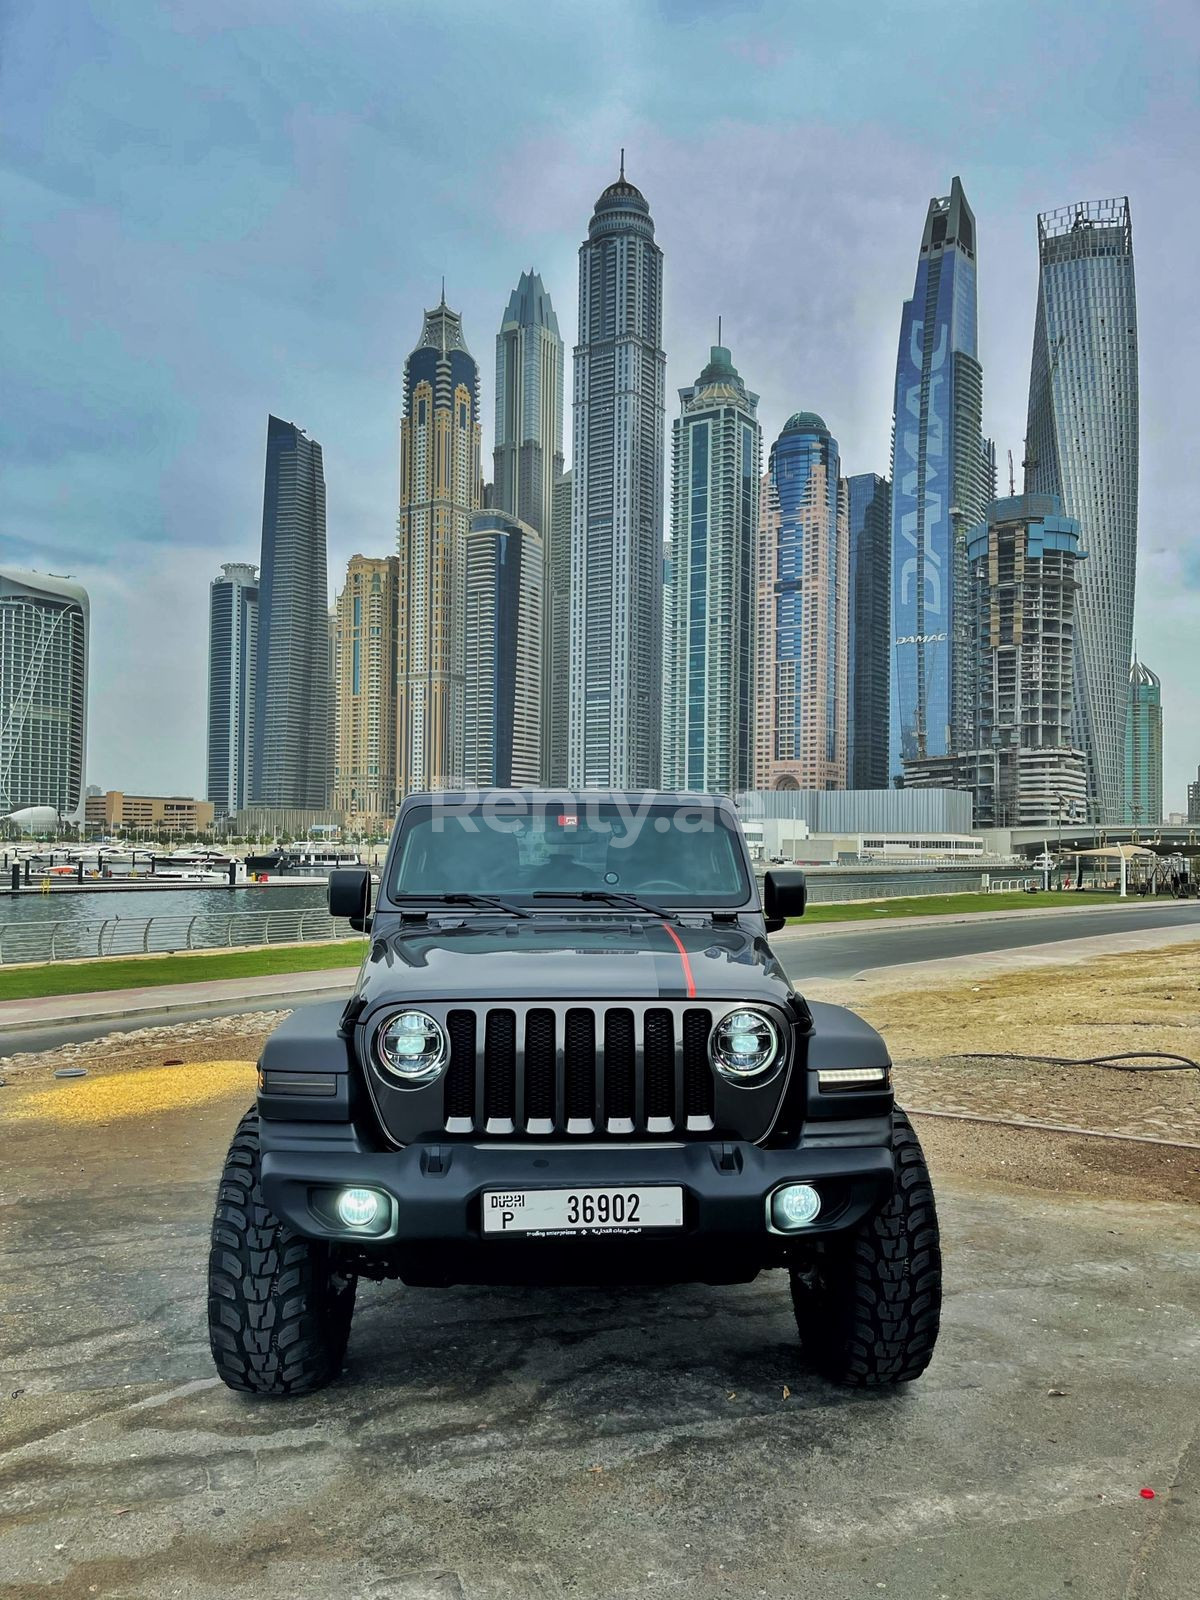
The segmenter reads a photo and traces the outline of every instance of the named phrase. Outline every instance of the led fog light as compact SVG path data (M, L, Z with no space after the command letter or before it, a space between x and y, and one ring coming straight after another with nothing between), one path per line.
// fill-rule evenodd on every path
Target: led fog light
M337 1215L343 1224L350 1228L361 1229L369 1228L376 1220L380 1207L380 1197L376 1192L361 1188L348 1188L339 1192L336 1202Z
M813 1222L821 1210L821 1199L817 1190L808 1184L790 1184L777 1189L771 1198L771 1219L774 1227L783 1232L796 1231Z

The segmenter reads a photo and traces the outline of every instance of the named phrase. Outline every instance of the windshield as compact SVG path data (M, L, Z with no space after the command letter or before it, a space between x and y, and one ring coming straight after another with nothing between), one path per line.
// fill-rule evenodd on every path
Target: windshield
M415 810L406 818L389 885L390 897L467 895L496 896L551 910L569 907L571 894L632 896L683 907L744 905L751 895L740 837L726 813L710 804L680 807L582 799L525 805L436 806Z

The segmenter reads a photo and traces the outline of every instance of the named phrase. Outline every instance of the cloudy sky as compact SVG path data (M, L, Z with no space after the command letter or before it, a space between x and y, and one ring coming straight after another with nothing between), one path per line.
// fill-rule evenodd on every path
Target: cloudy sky
M0 554L5 561L79 577L93 594L93 685L88 780L133 791L203 793L207 586L222 560L257 560L267 413L302 424L325 448L331 586L351 554L393 550L402 367L442 277L483 373L484 452L490 452L494 334L520 270L536 266L553 296L568 347L574 339L576 255L597 192L615 176L619 149L651 204L666 263L666 341L670 391L695 379L722 314L726 341L760 405L768 440L793 409L819 410L840 441L844 471L888 470L892 382L901 303L910 291L927 202L960 174L978 223L986 430L1020 461L1036 288L1035 213L1080 199L1131 195L1140 315L1142 437L1138 647L1164 681L1167 809L1179 809L1200 757L1200 456L1195 447L1199 11L1194 0L819 0L301 0L0 0L0 195L5 316Z

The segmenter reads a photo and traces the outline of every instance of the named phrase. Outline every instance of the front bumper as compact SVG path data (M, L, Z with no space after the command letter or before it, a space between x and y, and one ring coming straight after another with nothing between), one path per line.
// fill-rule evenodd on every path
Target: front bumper
M722 1141L653 1145L532 1145L418 1144L394 1152L365 1148L349 1124L317 1134L312 1124L263 1124L263 1191L271 1210L299 1234L350 1243L397 1257L402 1277L406 1252L416 1264L413 1274L423 1274L422 1257L443 1258L450 1276L437 1272L438 1281L470 1281L492 1277L499 1257L525 1249L548 1262L552 1243L577 1256L582 1246L614 1255L668 1253L678 1258L682 1278L708 1275L682 1268L690 1255L702 1260L707 1252L726 1259L719 1275L728 1276L728 1257L740 1257L751 1276L762 1266L786 1259L790 1244L851 1227L889 1198L894 1180L889 1118L878 1130L860 1125L859 1136L880 1141L854 1144L828 1139L768 1150L745 1142ZM574 1187L648 1187L658 1184L682 1188L684 1228L612 1239L579 1234L568 1241L521 1241L482 1235L482 1192ZM382 1190L393 1202L388 1235L370 1239L331 1224L320 1192L352 1185ZM767 1229L767 1199L780 1183L809 1182L823 1194L819 1218L801 1233L780 1235Z

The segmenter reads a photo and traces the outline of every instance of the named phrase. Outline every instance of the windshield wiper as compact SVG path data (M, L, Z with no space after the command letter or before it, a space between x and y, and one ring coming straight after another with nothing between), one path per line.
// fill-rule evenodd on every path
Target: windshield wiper
M499 909L515 917L528 918L531 914L519 906L499 897L465 892L425 894L413 893L402 893L389 897L400 904L425 903L460 905Z
M532 898L537 899L547 898L580 900L587 902L602 902L617 907L628 907L666 920L679 921L678 916L660 905L644 900L632 895L618 892L583 889L574 891L560 891L534 890Z

